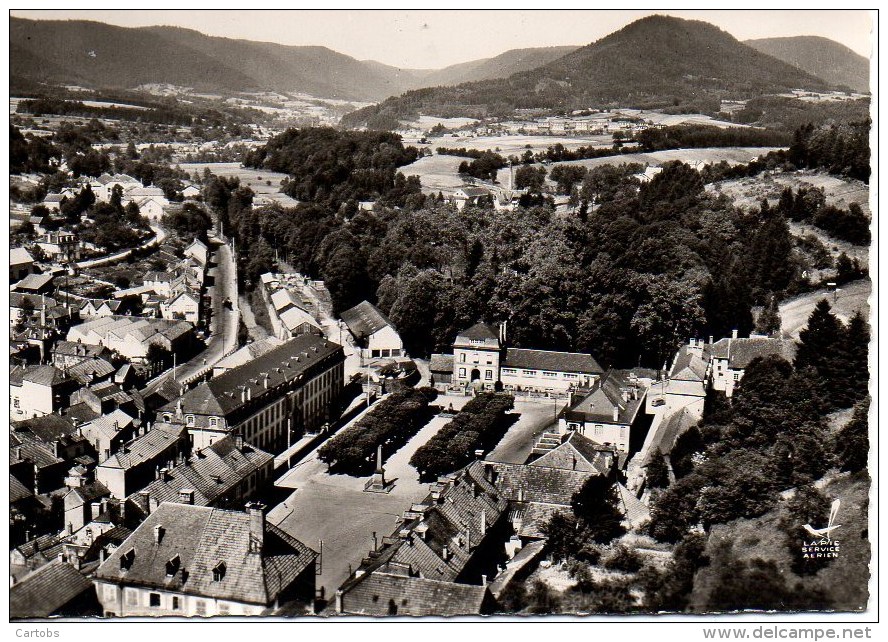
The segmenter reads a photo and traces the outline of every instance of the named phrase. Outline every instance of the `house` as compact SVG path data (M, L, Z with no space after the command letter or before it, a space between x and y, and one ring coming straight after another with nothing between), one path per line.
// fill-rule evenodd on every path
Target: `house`
M92 445L100 460L103 461L119 451L124 444L132 440L136 435L140 422L123 411L118 409L108 414L102 415L78 426L79 432Z
M281 328L282 338L285 339L308 333L315 334L319 336L323 336L323 330L311 314L299 307L291 307L279 314Z
M185 256L194 259L201 267L206 267L209 261L209 250L206 244L195 238L189 246L184 251Z
M294 291L284 288L273 292L270 298L272 305L277 313L280 314L290 309L295 308L305 309L305 305L301 298Z
M11 620L63 617L85 617L99 615L101 611L92 582L72 566L60 560L56 559L38 569L10 587L9 600L9 616Z
M107 415L115 411L119 410L132 417L141 418L146 409L140 393L136 390L124 391L115 381L100 381L89 386L80 388L71 395L72 410L75 405L80 406L86 406L97 415Z
M168 201L164 198L153 196L138 196L140 197L128 198L126 204L131 202L136 204L139 210L140 215L146 218L150 221L157 222L164 216L165 210L164 211L165 204L168 205Z
M311 613L315 596L316 552L267 521L260 505L250 504L246 512L174 503L163 503L99 566L93 578L105 617L156 616L272 615L279 611Z
M66 374L80 384L86 386L105 381L111 378L117 369L109 360L99 357L94 358L81 361L74 365L65 367Z
M732 397L735 388L741 380L746 367L756 358L771 356L778 356L792 362L795 355L796 345L793 341L785 339L755 336L747 338L738 338L736 330L732 337L707 344L703 350L703 357L707 362L707 379L710 387L724 393L726 397Z
M154 480L158 470L171 467L189 452L187 431L183 425L157 422L146 431L131 441L124 444L114 453L100 463L95 472L96 480L104 485L115 498L124 499L129 495L143 488Z
M390 569L376 571L358 580L337 593L335 607L336 613L371 617L384 616L410 616L414 617L431 616L441 617L485 614L494 612L495 605L487 586L462 584L409 575L409 567L401 568L395 566Z
M115 298L110 300L94 299L85 299L81 304L79 312L81 319L87 319L112 316L124 314L127 310L132 311L132 308L126 306L124 300Z
M657 411L668 414L687 408L699 419L702 417L706 394L707 364L703 357L704 342L699 339L691 339L688 345L682 346L676 354L666 376L659 381L652 383L648 397L649 413Z
M27 432L11 431L9 438L9 472L24 486L36 495L52 492L64 486L64 476L69 464L56 451L54 445L45 443Z
M500 335L485 323L478 323L466 330L458 333L453 345L453 372L452 381L453 385L475 385L484 389L493 390L496 382L499 378L501 351Z
M10 250L9 256L10 262L10 282L16 282L26 277L34 272L34 258L25 248L19 247L15 247Z
M364 301L342 313L342 319L357 343L361 347L362 359L386 357L397 357L405 355L402 341L391 321L375 306L367 301Z
M37 245L50 260L56 263L68 263L80 260L81 256L81 243L79 237L75 232L61 230L57 231L49 231L37 241Z
M52 292L54 276L50 274L29 274L19 281L13 287L14 291L30 294L47 294Z
M206 448L195 450L183 460L157 471L156 478L139 490L130 494L126 502L126 515L141 521L164 502L176 502L201 506L236 509L255 497L273 480L274 456L243 442L240 437L226 436Z
M91 478L83 466L78 465L70 469L65 479L66 490L63 496L65 530L70 534L78 531L91 521L98 516L102 499L106 499L111 495L109 490L103 483Z
M308 432L315 432L334 418L344 383L344 355L341 347L313 334L303 334L245 364L234 368L196 387L162 408L160 414L164 421L178 421L188 426L195 448L205 448L227 434L240 434L248 443L277 455Z
M535 447L532 454L542 455L528 464L529 465L596 473L601 475L608 476L614 473L618 462L618 458L613 447L603 446L577 432L573 431L565 434L553 436L558 443L548 448L539 442Z
M187 185L181 192L184 199L188 200L192 199L196 199L201 193L200 189L194 185Z
M500 379L505 390L514 391L550 392L565 392L570 389L591 387L603 375L603 370L591 355L583 353L574 353L529 349L507 348L500 370Z
M430 356L429 367L431 379L430 385L434 386L438 385L447 386L451 384L453 376L453 360L454 358L452 354L441 354L435 353Z
M31 418L53 413L68 406L71 394L77 387L76 382L52 365L30 365L26 366L13 366L10 370L9 384L10 388L10 419L14 421Z
M185 290L173 295L160 305L161 317L168 320L183 320L195 325L199 324L200 318L201 299L199 295L187 290Z
M455 190L452 198L456 205L458 210L461 210L468 205L478 205L481 199L490 195L490 192L487 188L475 186L464 186Z
M47 208L50 212L58 212L63 204L67 199L66 195L55 193L48 193L42 202L42 205Z
M104 172L102 175L89 183L90 187L94 193L97 200L101 202L109 202L115 187L119 186L123 192L142 186L140 181L130 176L123 174L110 175Z
M10 564L13 578L25 574L29 571L33 571L59 558L63 550L63 537L58 534L47 534L34 538L23 544L10 550Z
M611 446L621 453L625 454L629 453L633 426L640 425L644 413L638 413L644 407L647 391L620 372L611 369L595 386L590 392L564 410L560 415L558 421L558 429L561 434L576 430L599 445Z

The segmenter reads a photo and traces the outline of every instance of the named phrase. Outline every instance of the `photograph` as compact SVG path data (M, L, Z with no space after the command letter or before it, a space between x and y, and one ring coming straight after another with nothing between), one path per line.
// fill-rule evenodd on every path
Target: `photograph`
M545 622L672 623L834 620L833 637L871 638L859 623L878 618L877 295L877 11L801 9L235 9L117 9L9 9L9 620L17 637L82 637L107 623L177 623L177 640L205 623ZM700 637L747 637L713 628ZM759 628L758 637L795 637Z

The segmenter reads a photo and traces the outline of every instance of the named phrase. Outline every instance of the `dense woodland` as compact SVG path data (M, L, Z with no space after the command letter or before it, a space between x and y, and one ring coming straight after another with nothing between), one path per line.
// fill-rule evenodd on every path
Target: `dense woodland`
M399 179L390 159L409 160L413 153L402 151L396 136L327 131L305 135L313 141L310 157L303 138L292 133L251 158L249 163L279 170L334 154L320 146L318 135L335 149L355 145L355 157L338 161L345 167L370 165L380 147L388 165L376 185L377 207L372 211L359 211L353 199L371 196L371 191L354 186L351 172L297 174L306 195L318 194L321 202L303 203L291 210L251 207L252 194L234 181L213 178L206 188L207 202L222 216L225 228L237 234L246 279L254 281L273 266L276 254L298 269L326 280L338 312L375 293L378 306L395 322L410 354L420 356L449 347L457 331L481 319L490 322L509 321L511 343L517 346L590 352L605 365L660 367L688 336L727 336L735 327L743 336L753 328L752 306L797 290L803 268L784 216L768 207L749 215L735 209L727 198L706 194L701 174L684 164L671 162L650 182L642 185L623 168L605 167L588 172L577 189L582 201L574 216L556 216L549 206L522 208L510 213L469 207L461 212L408 188L409 179ZM286 140L295 141L292 155Z

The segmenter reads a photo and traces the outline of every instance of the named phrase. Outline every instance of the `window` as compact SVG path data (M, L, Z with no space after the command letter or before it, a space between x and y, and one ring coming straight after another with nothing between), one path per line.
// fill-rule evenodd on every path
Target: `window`
M219 615L229 615L229 605L225 602L217 602L217 611Z
M203 600L196 600L195 605L195 614L199 616L206 616L206 602Z
M161 605L161 597L159 593L153 593L153 592L149 594L149 607L159 608Z
M181 562L180 557L178 554L166 562L166 573L167 577L173 577L178 572Z
M14 408L19 409L20 407L20 400L19 398L15 398L14 401Z
M578 376L577 374L568 373L564 373L563 376L566 379L575 380L579 377Z
M138 606L138 591L135 589L129 588L124 589L125 595L125 601L127 606Z
M546 378L557 378L557 376L558 376L556 372L550 372L544 371L543 373L543 377Z
M218 423L218 419L215 417L210 417L209 422L210 426L215 427L216 427Z
M485 371L485 379L488 380L492 380L493 378L493 374L492 370L489 369Z
M594 434L596 437L600 437L603 433L603 429L602 425L595 425L594 430Z
M505 368L501 369L501 374L504 375L515 375L517 374L517 370L512 368Z
M163 420L168 423L171 422L172 417L169 413L165 413L163 416Z
M180 608L180 600L178 596L173 596L172 599L172 610L179 610Z
M735 382L736 382L740 380L740 373L736 372L738 373L734 373L733 377Z
M116 599L116 588L112 585L104 585L103 591L105 600L111 601Z
M225 576L226 570L226 566L224 562L220 562L213 568L213 581L221 581Z
M464 378L465 378L466 374L466 369L464 368L460 368L459 371L459 377Z
M194 415L187 415L186 418L186 425L190 426L194 426L195 424L195 419Z
M460 353L460 361L461 363L465 363L466 361L466 354L464 353Z
M523 376L528 377L536 377L537 373L537 371L533 370L523 370L522 372Z
M379 357L380 355L380 350L376 349L371 351L371 356L374 357Z
M121 570L128 570L132 565L134 561L135 556L135 552L133 548L131 548L121 556L120 561L120 566Z

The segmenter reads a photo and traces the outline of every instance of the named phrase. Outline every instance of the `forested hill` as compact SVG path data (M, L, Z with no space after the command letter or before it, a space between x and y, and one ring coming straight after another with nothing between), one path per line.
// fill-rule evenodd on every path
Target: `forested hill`
M746 44L761 52L779 59L819 78L830 84L845 86L855 91L867 93L870 91L870 65L869 60L843 45L827 38L812 36L799 36L797 37L773 38L744 41Z
M342 122L347 125L388 125L394 119L416 115L417 111L454 115L503 114L517 108L560 108L567 109L614 105L645 107L674 107L686 104L698 107L706 101L716 111L718 98L746 98L798 88L822 90L832 87L827 82L743 44L727 33L707 23L662 16L650 16L534 70L517 73L503 79L413 91L349 115Z

